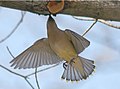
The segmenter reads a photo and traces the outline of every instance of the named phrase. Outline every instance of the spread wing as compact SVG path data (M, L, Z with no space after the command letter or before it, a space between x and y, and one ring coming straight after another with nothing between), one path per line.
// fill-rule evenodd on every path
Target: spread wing
M90 42L86 39L78 34L70 30L65 30L65 34L66 33L73 44L77 53L79 54L80 53L87 47L90 45Z
M25 68L23 69L28 68L33 68L38 67L44 65L54 64L62 61L62 59L57 56L54 52L49 45L48 40L47 38L42 38L44 39L41 39L36 42L30 47L23 52L10 62L11 63L13 64L10 66L14 66L14 68L20 68L18 69Z

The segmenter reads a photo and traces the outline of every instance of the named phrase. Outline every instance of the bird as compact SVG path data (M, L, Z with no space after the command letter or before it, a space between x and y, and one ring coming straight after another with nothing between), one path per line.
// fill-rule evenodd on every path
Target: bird
M16 68L21 69L32 68L36 68L43 65L49 65L58 63L64 61L63 65L64 69L63 73L61 77L63 79L65 79L69 81L79 81L83 79L85 79L93 72L95 68L94 61L89 59L84 58L78 55L90 45L90 41L89 41L85 38L78 34L68 29L63 30L59 29L54 19L51 15L49 15L47 23L47 34L48 38L42 38L37 41L31 46L24 51L16 57L10 62L12 67L14 66L15 70Z

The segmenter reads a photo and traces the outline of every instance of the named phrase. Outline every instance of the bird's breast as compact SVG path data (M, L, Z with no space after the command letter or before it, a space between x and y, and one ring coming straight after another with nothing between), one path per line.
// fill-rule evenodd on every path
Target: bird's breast
M66 60L67 61L68 61L72 58L76 56L77 54L72 44L66 37L67 36L62 36L62 34L60 38L59 36L52 38L54 39L49 39L50 45L53 51L60 57Z

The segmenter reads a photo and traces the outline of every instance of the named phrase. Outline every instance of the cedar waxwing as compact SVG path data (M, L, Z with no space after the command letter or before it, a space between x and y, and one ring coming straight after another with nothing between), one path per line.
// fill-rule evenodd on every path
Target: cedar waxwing
M12 65L10 66L16 66L13 68L20 68L18 69L25 68L35 68L44 65L46 65L58 63L64 61L62 60L67 61L62 65L65 67L64 72L62 76L63 79L74 81L78 81L84 79L85 79L93 72L95 67L94 65L94 61L86 59L82 57L78 56L78 54L82 52L85 48L89 46L90 42L86 39L78 34L72 31L65 29L67 30L63 31L58 28L56 23L54 19L53 19L50 15L47 22L47 30L48 38L43 38L34 43L34 44L23 52L10 62Z

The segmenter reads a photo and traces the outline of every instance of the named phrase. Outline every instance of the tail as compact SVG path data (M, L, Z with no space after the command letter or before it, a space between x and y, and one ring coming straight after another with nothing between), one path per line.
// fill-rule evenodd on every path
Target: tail
M77 59L73 60L73 61L70 65L69 63L66 69L65 69L63 74L62 77L62 78L67 80L70 81L79 81L83 79L85 79L93 72L95 68L94 61L86 59L82 57L77 57Z

